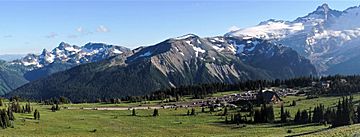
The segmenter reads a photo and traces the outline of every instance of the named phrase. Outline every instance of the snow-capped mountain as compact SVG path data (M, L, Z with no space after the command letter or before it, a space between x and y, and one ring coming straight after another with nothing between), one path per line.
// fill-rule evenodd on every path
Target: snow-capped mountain
M127 52L131 52L131 50L127 48L119 46L109 45L104 44L100 43L89 43L82 47L76 46L77 45L72 45L62 42L59 46L55 48L51 51L47 51L45 48L40 55L29 54L21 59L11 62L14 64L19 64L30 68L31 69L37 69L42 68L54 63L68 63L76 65L87 63L100 61L108 58L114 56Z
M360 7L352 7L342 11L332 10L327 4L323 4L314 11L303 17L300 17L293 21L281 21L272 19L261 23L256 26L242 29L225 34L226 37L233 37L246 39L255 38L265 39L276 43L280 43L286 46L288 46L294 49L311 60L313 64L315 64L319 72L323 74L347 73L346 74L358 73L349 71L343 72L339 64L352 60L360 55L356 50L360 45L359 41L360 39ZM338 67L337 71L330 71L334 65Z
M9 63L15 66L26 68L24 69L28 70L24 73L24 77L28 80L31 81L48 76L54 73L72 68L72 67L87 63L98 62L109 58L115 56L128 53L132 51L129 49L121 46L109 45L101 43L89 43L81 47L75 45L71 45L63 42L59 44L59 46L50 51L44 49L40 55L33 54L29 54L22 58L17 60L12 61Z
M81 65L52 75L48 77L27 84L10 93L8 96L18 95L28 98L40 98L45 99L62 95L68 97L73 101L86 100L93 101L97 98L124 97L130 95L143 95L161 89L186 85L209 83L236 83L240 81L266 79L284 79L302 76L317 75L315 68L309 61L290 48L275 44L266 40L256 38L244 39L223 36L202 38L193 34L189 34L180 37L168 39L155 45L136 49L130 54L121 54L115 57L99 62Z

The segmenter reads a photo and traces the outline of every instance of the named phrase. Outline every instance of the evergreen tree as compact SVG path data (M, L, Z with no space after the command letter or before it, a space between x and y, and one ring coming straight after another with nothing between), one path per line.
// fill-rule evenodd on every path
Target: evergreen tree
M297 101L293 100L291 106L296 106L296 102Z
M337 109L336 111L334 120L332 122L332 126L335 127L347 125L349 125L353 124L355 114L354 113L354 107L352 101L352 97L348 98L349 97L344 98L344 96L342 100L340 103L340 99L338 102Z
M266 122L272 123L272 121L273 123L275 119L273 107L271 104L270 106L266 108L267 112L266 110L266 116L267 114L266 118Z
M36 108L33 115L35 120L39 119L38 118L37 115L38 111Z
M15 120L14 114L13 113L11 109L8 109L7 112L7 114L9 118L9 120L13 120L11 121Z
M154 109L153 115L154 117L159 116L159 114L158 109Z
M195 109L193 107L191 110L191 114L189 115L196 115Z
M56 108L55 105L51 105L53 106L51 108L52 112L56 112Z
M257 109L255 109L254 116L254 121L255 123L259 123L263 122L262 119L261 111Z
M357 122L360 123L360 105L358 105L357 108Z
M294 118L294 122L298 124L302 123L301 122L301 114L300 110L298 110Z
M308 123L309 117L308 112L305 110L304 109L301 113L300 118L300 122L301 124L305 124Z
M37 119L40 120L40 112L38 110L36 114L37 114Z
M56 103L55 110L58 111L60 110L60 108L58 104L59 103Z
M286 116L283 104L282 103L280 113L281 121L282 123L286 123L287 121L287 116Z
M226 116L228 112L228 110L226 106L224 109L223 116Z
M333 109L329 108L327 108L324 115L324 120L326 123L330 123L334 121L333 120L335 116L335 111Z
M134 107L132 110L132 116L136 116L136 112Z

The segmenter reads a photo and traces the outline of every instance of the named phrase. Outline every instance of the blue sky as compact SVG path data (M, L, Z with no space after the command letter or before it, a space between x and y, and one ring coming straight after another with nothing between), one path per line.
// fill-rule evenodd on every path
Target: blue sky
M262 21L272 19L293 20L299 16L303 16L313 11L319 6L324 3L328 3L332 9L343 10L349 7L359 5L360 3L355 1L328 1L294 0L280 1L276 0L260 1L256 0L220 1L215 0L207 1L193 1L189 0L183 1L113 1L98 1L94 0L90 1L79 0L75 1L68 1L56 0L56 2L43 1L8 1L0 0L0 54L9 54L40 53L45 48L49 50L55 48L61 41L76 45L83 45L89 42L101 42L134 48L140 46L146 46L155 44L169 38L191 33L197 34L202 37L221 35L227 33L230 27L235 26L242 28L255 25Z

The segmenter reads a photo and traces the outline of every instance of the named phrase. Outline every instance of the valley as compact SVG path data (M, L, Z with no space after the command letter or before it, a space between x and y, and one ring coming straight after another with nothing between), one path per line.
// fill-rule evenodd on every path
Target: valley
M161 1L79 1L75 2L60 0L53 3L46 1L27 2L23 1L12 2L8 1L0 2L0 85L0 136L31 137L65 136L70 137L234 137L242 136L251 137L288 137L307 136L311 137L346 136L360 136L360 6L354 1L328 1L335 6L317 1L252 1ZM223 29L228 25L233 25L227 30Z
M209 112L209 109L205 109L205 112L201 112L201 107L195 107L196 112L196 116L187 116L186 113L190 108L179 108L159 109L159 117L152 117L153 109L141 109L136 111L136 116L131 115L131 110L107 110L65 109L72 107L87 107L91 108L100 107L125 107L143 105L142 103L124 103L119 104L106 104L96 103L74 104L66 104L60 105L61 109L55 112L50 112L51 105L43 105L32 102L32 107L39 110L41 114L40 120L32 120L32 114L15 114L14 128L10 128L1 131L3 136L21 136L25 134L28 136L172 136L176 135L183 136L290 136L294 135L323 136L334 135L338 136L353 135L357 134L360 125L354 125L347 127L334 128L329 129L329 125L315 124L287 125L283 125L279 123L267 124L250 124L230 125L224 124L225 116L219 116L224 110ZM312 99L306 99L306 97L289 96L284 98L284 107L294 115L298 109L303 109L314 108L317 104L321 103L327 106L334 106L341 97L323 97ZM279 120L280 105L274 105L274 113L277 120ZM300 100L295 107L289 106L293 100ZM354 94L354 101L360 101L360 94ZM162 101L150 102L149 106L157 104ZM230 110L230 113L236 113L236 110ZM338 132L341 128L343 132ZM291 129L291 133L287 132Z

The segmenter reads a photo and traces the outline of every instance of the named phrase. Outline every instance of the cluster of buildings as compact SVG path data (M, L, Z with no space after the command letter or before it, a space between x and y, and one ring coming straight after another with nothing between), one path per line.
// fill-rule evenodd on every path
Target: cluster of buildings
M287 96L290 95L294 95L299 91L297 90L285 88L268 88L270 89L265 89L260 92L256 90L250 90L242 93L236 94L227 95L220 97L210 97L204 100L198 101L193 103L192 106L204 106L219 107L223 106L236 107L243 104L251 102L251 103L255 103L259 101L259 99L261 99L267 103L272 103L276 104L281 102L282 101L281 97Z

